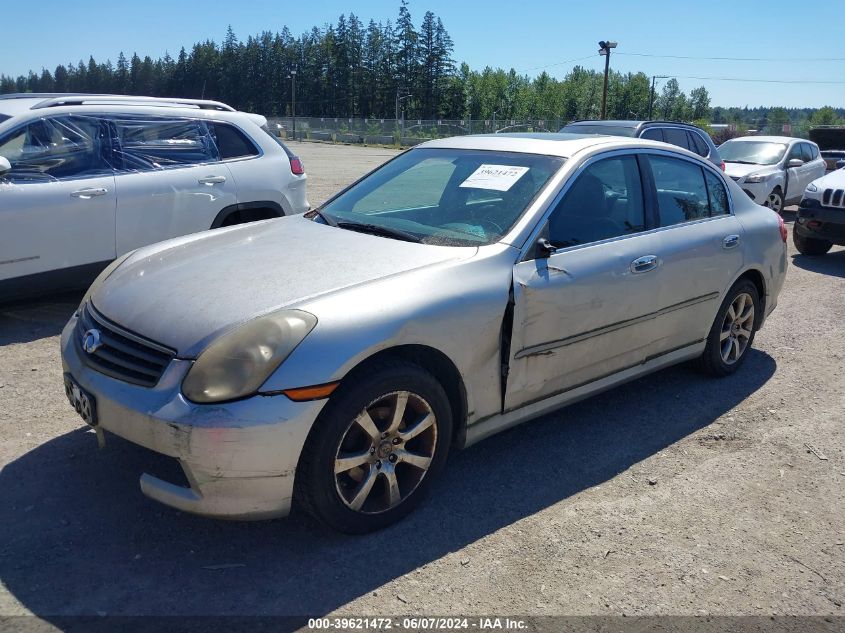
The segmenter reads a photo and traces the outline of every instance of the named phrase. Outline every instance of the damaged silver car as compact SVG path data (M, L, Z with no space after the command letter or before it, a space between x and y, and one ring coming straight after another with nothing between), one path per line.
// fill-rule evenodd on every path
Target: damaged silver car
M776 305L787 267L785 231L781 217L755 203L708 161L677 147L641 139L548 134L476 136L432 141L399 155L310 213L187 236L137 250L117 260L100 275L65 328L61 341L67 397L90 425L178 460L186 478L178 482L143 473L140 483L144 494L178 509L218 517L252 519L286 515L295 502L332 528L353 533L378 529L400 519L418 505L445 464L448 453L514 425L665 366L694 359L709 373L723 377L737 370L749 354L755 333Z

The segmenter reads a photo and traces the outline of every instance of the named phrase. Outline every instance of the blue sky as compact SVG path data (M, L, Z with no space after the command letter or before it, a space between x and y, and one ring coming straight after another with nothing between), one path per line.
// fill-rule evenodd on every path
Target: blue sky
M643 71L650 75L675 75L684 91L705 84L715 105L845 106L845 50L837 43L842 39L821 19L812 19L794 2L771 0L767 2L695 3L656 0L583 2L570 3L558 0L463 2L456 0L410 0L410 9L417 27L426 9L440 16L455 43L455 58L478 70L486 66L514 68L534 76L544 68L553 76L562 76L574 65L563 61L588 57L578 62L589 68L601 68L604 60L597 55L597 42L605 38L619 41L618 54L612 57L612 68L623 71ZM336 0L251 0L241 3L213 0L149 0L127 3L86 0L43 0L37 4L38 16L33 16L33 4L7 0L2 10L4 28L0 32L0 72L15 75L81 59L116 60L119 51L157 57L207 38L221 41L230 23L240 39L264 30L278 31L286 24L296 36L314 26L336 21L339 14L353 12L363 21L395 19L400 0L343 2ZM723 78L836 83L776 83L698 79L692 77ZM775 58L779 61L744 61L705 59L701 57ZM815 13L834 8L832 3L808 9ZM696 60L651 56L690 56Z

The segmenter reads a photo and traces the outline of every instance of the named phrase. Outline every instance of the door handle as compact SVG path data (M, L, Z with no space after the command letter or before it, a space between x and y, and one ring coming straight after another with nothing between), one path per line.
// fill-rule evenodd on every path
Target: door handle
M643 273L651 271L657 268L659 264L659 258L655 255L647 255L638 258L631 262L630 269L632 273Z
M225 176L208 176L203 178L198 179L198 183L201 184L211 185L215 184L224 183L226 180Z
M86 188L71 192L70 196L73 197L83 199L89 199L95 197L104 195L108 193L108 190L105 188Z
M723 248L728 249L734 248L739 245L740 235L728 235L723 240Z

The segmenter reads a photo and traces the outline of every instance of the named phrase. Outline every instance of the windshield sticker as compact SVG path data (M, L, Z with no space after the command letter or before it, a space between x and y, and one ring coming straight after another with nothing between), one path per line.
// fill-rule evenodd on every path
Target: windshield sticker
M525 173L529 171L529 167L487 164L483 164L464 181L460 186L462 188L472 188L493 190L500 191L508 191Z

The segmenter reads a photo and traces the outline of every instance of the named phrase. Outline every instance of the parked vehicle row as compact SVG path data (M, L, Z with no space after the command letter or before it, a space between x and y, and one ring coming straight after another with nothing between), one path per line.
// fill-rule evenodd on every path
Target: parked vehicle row
M96 95L22 95L0 96L0 161L0 301L62 289L83 288L112 260L139 247L173 237L254 220L301 213L310 208L306 196L306 177L301 161L267 130L264 116L238 112L219 102Z
M179 461L186 477L181 482L141 475L143 493L174 508L212 516L254 519L287 514L293 501L338 531L365 532L396 522L422 501L451 451L546 412L664 367L691 359L715 377L733 374L747 358L757 330L776 306L787 268L786 229L780 216L758 205L715 165L689 150L640 138L542 134L477 136L430 141L395 158L310 213L181 237L125 253L100 274L63 330L60 344L68 399L87 423Z

